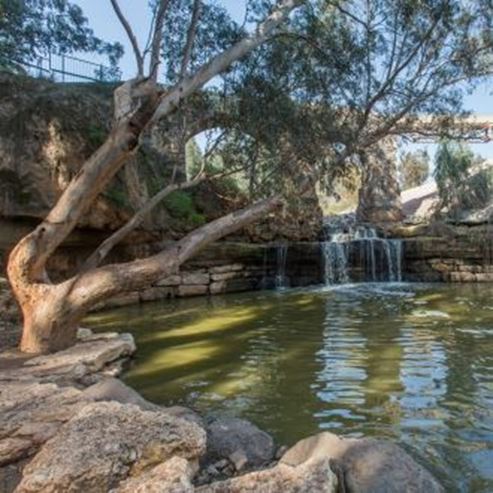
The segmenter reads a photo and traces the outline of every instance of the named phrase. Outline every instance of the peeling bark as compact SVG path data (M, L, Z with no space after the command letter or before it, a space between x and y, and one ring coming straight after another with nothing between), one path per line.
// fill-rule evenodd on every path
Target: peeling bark
M21 350L28 352L39 353L55 351L68 347L75 341L77 325L88 309L109 296L142 288L162 277L177 270L181 264L209 243L258 219L279 204L279 198L271 198L209 223L186 236L175 245L152 257L122 264L93 268L60 284L52 284L46 273L46 262L76 226L81 217L114 176L139 147L141 138L146 129L175 110L179 103L233 63L264 42L275 29L286 20L290 12L303 2L299 0L281 0L269 16L257 26L255 32L213 58L190 77L185 78L166 93L155 84L157 65L156 54L158 45L154 42L161 39L162 20L168 1L161 0L153 41L153 52L149 76L144 78L142 72L142 55L136 42L132 43L138 64L138 75L136 79L128 81L115 91L115 124L106 141L84 164L65 190L44 221L18 243L9 256L7 271L13 290L24 316L24 323ZM112 3L132 42L133 32L114 0Z

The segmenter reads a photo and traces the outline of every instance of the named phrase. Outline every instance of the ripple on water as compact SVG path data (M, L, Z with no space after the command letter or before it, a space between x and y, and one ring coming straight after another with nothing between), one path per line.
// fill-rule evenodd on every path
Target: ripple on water
M250 419L275 435L280 442L288 444L322 429L352 436L372 435L397 440L416 457L429 465L451 491L482 493L493 491L493 286L480 287L391 283L288 290L278 293L255 293L147 304L142 308L127 308L91 316L87 323L103 330L119 329L134 332L139 350L138 358L126 377L127 382L155 402L188 404L205 414L225 413Z

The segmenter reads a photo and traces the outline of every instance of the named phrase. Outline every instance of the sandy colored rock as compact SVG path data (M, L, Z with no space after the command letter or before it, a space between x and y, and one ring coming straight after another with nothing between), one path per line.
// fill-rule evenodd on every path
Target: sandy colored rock
M334 470L340 470L345 482L346 490L352 493L400 493L413 492L442 493L444 490L428 471L418 464L400 447L388 441L367 438L359 439L345 439L328 432L324 432L300 441L285 453L280 462L290 466L295 467L312 460L332 459Z
M197 488L196 493L258 493L262 492L269 493L337 493L337 478L330 468L328 458L312 459L294 468L285 464L279 464L273 468L251 473L228 480L214 483Z
M136 476L175 456L196 461L205 450L205 432L195 424L171 416L164 412L144 411L134 405L124 405L114 402L100 402L86 405L67 423L62 427L54 438L46 443L24 470L22 481L16 489L16 493L53 492L77 492L106 493L130 476Z
M135 478L131 478L123 482L117 489L112 491L112 493L194 493L194 488L191 481L194 471L194 469L188 461L179 457L174 457L169 460L155 467L149 471Z

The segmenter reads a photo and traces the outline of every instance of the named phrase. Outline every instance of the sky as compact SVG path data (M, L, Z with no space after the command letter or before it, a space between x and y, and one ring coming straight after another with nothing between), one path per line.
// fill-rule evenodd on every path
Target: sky
M109 41L118 41L125 47L125 54L119 64L122 71L123 78L129 78L135 75L135 63L131 47L124 31L114 13L109 0L74 0L83 10L97 36ZM119 0L120 7L128 19L141 46L144 45L148 32L148 28L150 21L150 11L147 6L149 0ZM474 93L466 97L464 103L465 108L475 113L491 115L493 120L493 80L491 84L484 84L477 88ZM245 0L220 0L219 3L226 7L232 17L239 22L242 22L245 14ZM493 142L485 144L471 144L472 150L486 158L493 159ZM432 157L438 145L434 144L420 144L405 144L400 146L400 151L413 150L420 148L426 148ZM94 62L105 63L104 59L93 56Z

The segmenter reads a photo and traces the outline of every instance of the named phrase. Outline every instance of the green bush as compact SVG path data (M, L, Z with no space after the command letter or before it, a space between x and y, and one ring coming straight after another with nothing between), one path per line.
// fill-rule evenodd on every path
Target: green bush
M189 193L182 191L175 191L165 198L164 203L165 207L173 218L183 221L192 226L197 227L205 224L206 220L205 216L197 211L195 205L193 198Z
M164 204L169 213L174 217L178 219L187 219L191 215L196 212L192 197L184 191L174 191L169 196L164 199Z

